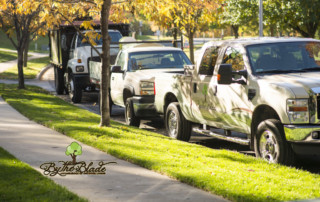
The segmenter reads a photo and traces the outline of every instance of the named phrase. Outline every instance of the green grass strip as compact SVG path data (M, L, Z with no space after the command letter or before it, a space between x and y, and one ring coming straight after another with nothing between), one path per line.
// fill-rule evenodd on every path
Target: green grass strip
M271 164L256 158L231 151L210 149L199 145L182 142L151 132L113 122L111 127L99 127L99 116L95 114L67 103L60 99L47 93L43 90L36 87L28 87L28 90L16 90L17 86L0 84L0 93L7 102L27 117L46 126L54 129L83 143L90 145L117 157L169 176L194 186L234 201L285 201L320 198L320 175L276 164Z
M56 184L52 180L48 178L43 176L27 164L20 161L6 151L0 147L0 201L88 201L85 199L81 198L75 194L69 191L65 188Z
M12 52L2 51L0 49L0 63L9 61L17 59L17 53Z
M35 59L28 61L28 66L23 68L24 76L25 79L35 79L37 75L41 70L43 68L49 64L49 57L45 57L41 58ZM4 72L0 73L0 79L18 79L18 69L16 65L15 66L10 68Z

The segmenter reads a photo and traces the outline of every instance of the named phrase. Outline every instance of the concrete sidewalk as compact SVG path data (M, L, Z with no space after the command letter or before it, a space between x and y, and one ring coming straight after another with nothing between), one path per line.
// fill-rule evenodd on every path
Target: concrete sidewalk
M94 162L100 161L115 162L118 164L111 164L106 166L106 175L68 175L63 177L57 175L51 178L57 183L66 187L75 193L92 201L184 201L227 201L222 198L171 179L167 177L119 159L79 142L82 147L83 154L77 157L77 161ZM40 169L40 165L47 162L70 161L70 156L65 156L66 147L75 140L70 138L27 119L10 106L0 97L0 146L21 160L27 163L43 174L43 170Z
M17 59L15 60L9 61L1 63L0 64L0 73L1 73L12 67L17 66ZM48 56L48 54L42 53L36 53L30 52L27 54L32 55L28 57L28 61L30 60ZM0 49L0 50L5 51L12 52L16 52L16 51L4 49Z

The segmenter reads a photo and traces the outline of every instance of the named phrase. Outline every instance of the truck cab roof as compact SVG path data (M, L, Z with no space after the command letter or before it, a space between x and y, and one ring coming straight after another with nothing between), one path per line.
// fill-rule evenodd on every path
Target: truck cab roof
M259 44L276 43L296 42L305 42L309 41L320 42L320 40L318 40L310 38L306 38L290 37L279 37L281 38L275 37L254 37L256 38L251 37L249 38L241 38L232 40L228 40L212 41L205 43L203 47L207 47L215 45L217 46L225 45L240 44L244 46L251 45Z

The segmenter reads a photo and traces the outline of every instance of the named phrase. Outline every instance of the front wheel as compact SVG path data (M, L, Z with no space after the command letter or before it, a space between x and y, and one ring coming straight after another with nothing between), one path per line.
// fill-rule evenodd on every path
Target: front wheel
M126 124L132 126L139 127L140 125L140 117L139 119L136 115L135 117L133 106L133 103L132 98L128 98L127 100L126 98L125 111L125 116Z
M186 120L181 111L179 104L176 102L169 104L169 105L166 111L165 118L165 124L167 132L168 135L173 138L184 141L189 141L189 140L191 136L191 132L192 128L191 127L191 123L187 120Z
M263 121L258 125L257 131L254 142L255 153L257 157L259 157L271 163L278 163L288 165L294 164L294 154L291 147L288 143L285 138L283 127L279 120L271 119Z
M75 76L74 78L73 74L69 74L68 77L68 83L67 85L69 96L72 102L76 103L80 103L81 102L82 94L82 90L79 83L75 81Z

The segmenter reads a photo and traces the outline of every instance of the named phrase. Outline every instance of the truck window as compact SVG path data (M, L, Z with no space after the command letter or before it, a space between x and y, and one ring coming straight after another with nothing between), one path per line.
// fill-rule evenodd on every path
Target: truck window
M218 47L213 46L208 48L207 48L205 52L202 60L200 64L199 73L199 74L204 75L213 75L214 67L216 63L218 55Z
M185 64L186 65L190 65L191 63L189 59L185 54L183 51L169 50L154 50L150 51L132 52L129 55L129 59L130 63L128 68L132 70L143 69L153 69L170 68L183 69Z
M72 50L76 49L75 48L75 46L77 35L74 35L73 40L72 38L71 49Z
M111 42L119 42L122 37L121 33L117 31L110 31L108 32L111 39ZM78 41L77 44L78 47L86 46L90 46L90 44L85 40L83 40L83 36L79 35ZM98 32L99 35L94 40L97 46L98 45L102 45L103 41L102 37L101 32Z
M119 58L116 64L117 66L121 66L122 71L124 68L125 59L125 55L122 51L119 56Z
M268 71L274 71L278 70L285 71L308 71L317 70L320 66L320 42L287 42L285 43L275 43L265 44L251 45L247 47L248 54L250 63L254 73L264 73Z
M243 70L245 69L244 65L243 56L241 53L240 49L232 47L228 47L224 55L223 59L223 63L229 64L233 65L232 66L233 71L238 71Z

